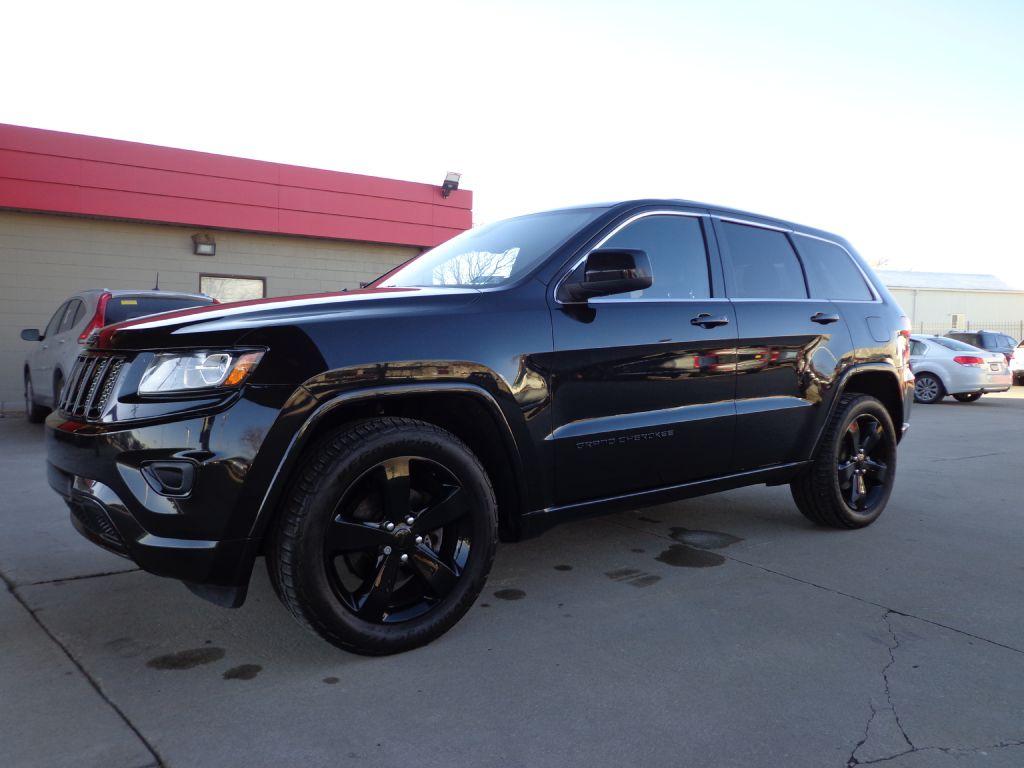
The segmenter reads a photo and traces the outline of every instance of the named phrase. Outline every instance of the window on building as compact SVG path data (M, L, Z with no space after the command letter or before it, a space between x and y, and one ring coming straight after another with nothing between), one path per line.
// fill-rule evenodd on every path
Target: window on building
M200 292L212 297L223 303L264 298L266 294L265 279L260 277L232 276L224 275L200 275Z
M810 289L811 297L836 300L869 301L874 298L861 272L847 252L837 245L810 237L795 235L794 240L804 264Z
M653 281L651 288L628 294L633 298L662 299L701 299L710 297L710 287L706 246L700 221L696 217L657 215L639 219L610 238L601 248L639 249L645 251L651 262Z
M785 234L779 231L729 222L722 222L722 230L731 266L731 279L728 287L730 295L735 298L786 298L799 299L807 297L803 274L796 255Z

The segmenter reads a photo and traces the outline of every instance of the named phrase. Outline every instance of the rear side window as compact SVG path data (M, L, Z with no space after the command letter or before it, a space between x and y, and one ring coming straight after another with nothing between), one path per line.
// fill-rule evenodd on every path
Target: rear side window
M706 245L700 221L696 217L657 215L639 219L610 238L601 248L639 249L646 252L651 262L653 283L650 288L629 294L631 298L666 299L704 299L710 297L710 288Z
M137 296L116 296L110 298L106 307L104 323L108 325L147 315L174 311L208 304L212 301L196 298Z
M84 313L84 305L81 300L75 299L70 302L68 308L65 313L60 328L60 332L64 332L72 329L77 323Z
M803 274L795 253L784 233L778 231L728 222L721 222L726 249L731 265L730 296L737 298L785 298L796 299L807 298Z
M979 347L954 338L942 337L936 337L931 340L937 344L954 351L978 351Z
M835 300L866 301L872 300L873 296L862 274L848 253L837 245L805 236L795 235L794 241L803 261L807 276L811 297Z

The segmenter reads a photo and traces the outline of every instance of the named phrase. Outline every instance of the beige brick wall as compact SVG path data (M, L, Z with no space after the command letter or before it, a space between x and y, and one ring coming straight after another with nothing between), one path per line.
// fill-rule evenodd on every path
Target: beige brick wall
M209 231L216 239L216 257L194 256L191 235L204 230L186 227L97 220L41 214L0 211L0 406L6 412L22 410L22 376L24 356L32 345L19 339L21 328L43 327L59 304L72 293L89 288L152 289L158 272L161 289L198 292L200 274L221 274L264 277L268 297L354 288L418 253L417 248L222 231Z

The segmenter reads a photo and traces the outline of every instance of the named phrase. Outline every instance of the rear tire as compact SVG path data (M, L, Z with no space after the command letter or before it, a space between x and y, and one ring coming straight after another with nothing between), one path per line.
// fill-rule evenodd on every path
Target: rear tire
M307 455L281 514L266 563L279 596L299 622L339 648L366 655L383 655L409 650L435 640L461 619L481 592L493 561L497 542L497 505L488 475L468 447L452 434L434 425L409 419L385 417L348 424L320 441Z
M874 522L883 511L892 492L896 468L896 433L887 410L876 398L852 392L842 396L828 424L810 469L790 484L792 496L802 514L817 525L845 529L862 528Z
M914 401L923 404L933 404L942 400L946 394L945 389L940 379L932 373L919 373L915 378Z
M952 395L956 400L963 403L971 403L975 402L981 398L982 393L963 393Z
M50 410L35 403L33 388L30 375L26 372L24 379L24 387L26 418L31 423L42 423Z

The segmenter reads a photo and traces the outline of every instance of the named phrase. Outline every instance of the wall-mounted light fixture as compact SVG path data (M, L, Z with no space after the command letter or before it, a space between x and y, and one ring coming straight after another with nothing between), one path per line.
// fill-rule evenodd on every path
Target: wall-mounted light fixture
M447 199L453 190L458 190L461 174L456 172L448 172L442 185L442 197Z
M192 235L194 255L213 256L216 254L216 245L212 235L206 234L197 234Z

